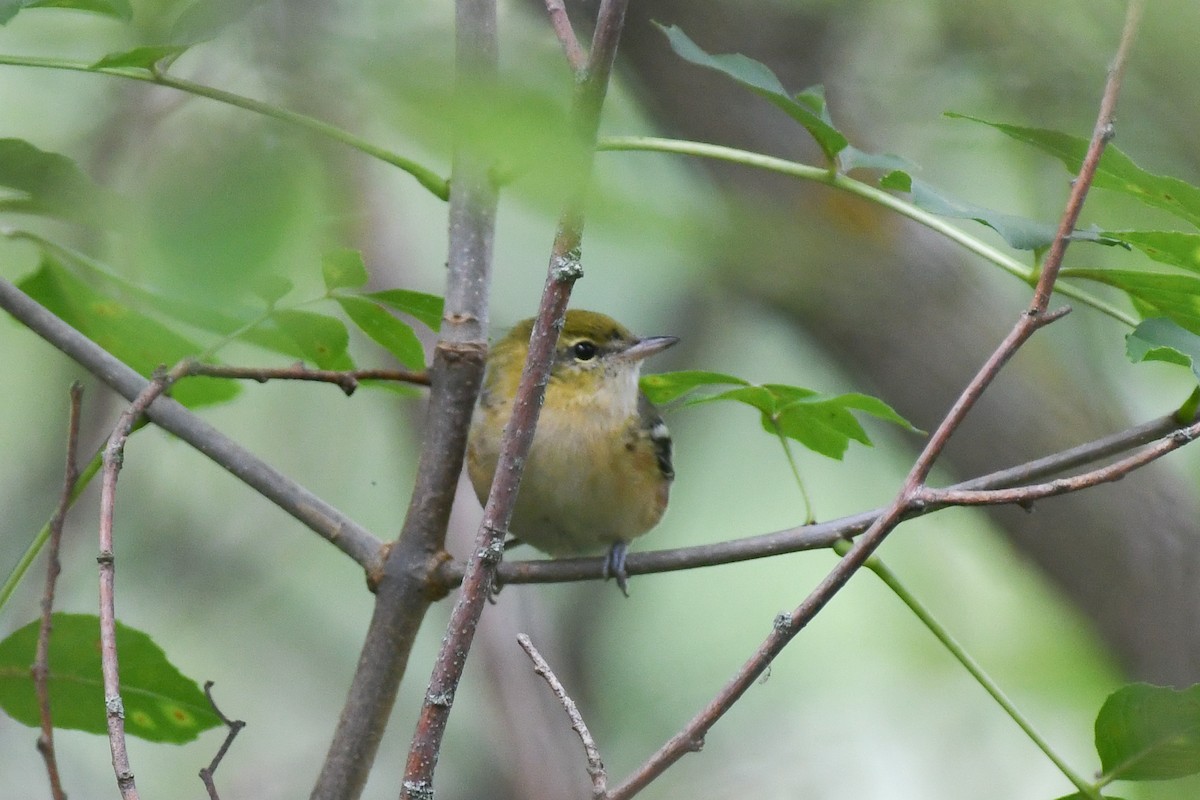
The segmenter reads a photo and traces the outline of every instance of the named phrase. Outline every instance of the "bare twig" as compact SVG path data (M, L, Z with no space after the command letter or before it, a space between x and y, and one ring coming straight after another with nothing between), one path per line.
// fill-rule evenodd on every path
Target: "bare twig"
M1101 107L1088 152L1070 192L1055 241L1048 254L1030 306L962 392L917 459L894 500L830 572L793 612L777 616L772 632L719 693L700 712L609 795L612 800L624 800L636 794L686 753L699 748L707 732L766 670L776 655L798 634L861 567L914 505L919 505L919 497L929 473L948 440L1006 362L1036 331L1065 314L1065 308L1047 314L1047 306L1064 254L1103 149L1112 136L1112 116L1125 65L1140 16L1140 0L1132 0L1117 54L1107 79ZM1079 784L1080 792L1090 788Z
M577 733L584 749L588 773L591 778L593 786L593 798L600 799L606 797L607 778L606 771L597 746L575 703L543 657L526 634L519 634L516 639L533 664L535 673L543 678L563 707L571 723L571 728Z
M189 444L348 555L363 567L372 583L376 582L382 569L382 542L340 511L272 467L169 397L161 397L148 408L146 415L152 422ZM148 384L142 376L57 317L9 282L0 278L0 306L37 334L56 347L129 401L138 397Z
M860 535L887 509L878 508L838 519L703 545L628 554L626 568L630 575L657 573L720 565L809 550L830 548L840 541ZM1163 438L1177 436L1183 427L1174 415L1166 415L1123 431L1053 454L940 489L928 489L924 500L904 513L906 519L954 505L951 493L1006 489L1028 485L1035 481L1112 457ZM497 580L502 584L573 582L600 579L601 558L574 558L548 560L506 561L498 567ZM462 581L463 563L447 561L441 565L438 576L448 591Z
M117 478L123 462L125 444L135 424L155 400L161 396L186 368L186 364L180 364L170 372L159 369L146 387L120 416L104 450L100 511L100 545L98 558L100 578L100 641L107 724L113 765L119 789L124 800L136 800L138 794L126 747L123 703L120 691L119 668L116 638L115 597L114 509Z
M215 713L228 728L229 732L218 751L208 766L200 770L199 776L204 784L211 800L220 800L214 781L214 774L239 732L245 727L246 723L240 720L231 720L220 710L212 695L213 680L205 681L204 691L210 705Z
M563 0L544 0L553 29L560 42L570 67L578 74L587 66L587 56L578 41L566 10Z
M289 367L275 368L262 368L216 365L193 361L189 365L185 375L252 380L262 383L272 380L297 380L332 383L338 385L348 397L353 394L362 380L376 380L407 383L428 386L430 382L428 373L389 369L367 369L342 371L311 369L299 362Z
M70 388L70 407L63 487L59 502L50 523L49 549L47 555L47 574L41 608L42 613L35 658L31 671L38 703L41 731L36 745L45 762L53 800L66 800L58 770L54 741L48 682L50 669L49 660L49 649L52 630L52 617L57 579L61 570L59 555L64 523L79 475L77 456L83 386L75 381Z
M576 163L565 175L571 189L559 221L539 309L535 317L526 363L513 401L513 409L501 442L498 462L473 551L430 679L409 752L401 797L413 800L426 797L432 790L434 772L453 701L482 612L494 584L495 571L503 556L503 546L526 457L531 444L543 400L553 354L574 283L583 274L578 259L584 224L584 202L592 168L597 129L623 23L627 0L602 0L586 69L577 82L571 106Z

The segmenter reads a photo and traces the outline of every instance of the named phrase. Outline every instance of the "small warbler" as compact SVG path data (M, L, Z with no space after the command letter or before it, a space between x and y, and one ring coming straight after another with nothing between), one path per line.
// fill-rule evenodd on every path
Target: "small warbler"
M557 343L542 410L525 466L510 526L515 537L552 556L580 555L608 548L603 575L615 578L622 592L627 594L624 562L628 542L653 528L664 514L673 477L671 435L655 408L640 391L638 383L642 360L677 343L677 337L659 336L640 338L608 316L591 311L569 310ZM533 319L518 323L488 354L483 386L468 435L467 470L481 504L486 502L498 460L500 443L527 355Z

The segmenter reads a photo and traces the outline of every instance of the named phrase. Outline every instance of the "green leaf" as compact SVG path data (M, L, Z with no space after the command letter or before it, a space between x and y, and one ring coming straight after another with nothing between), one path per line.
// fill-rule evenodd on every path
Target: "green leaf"
M132 19L133 13L129 0L0 0L0 25L4 25L20 11L27 8L57 8L90 12L112 17L127 22Z
M327 290L332 291L342 288L360 288L368 282L369 276L360 252L352 249L341 249L324 254L322 261L323 276Z
M1105 150L1098 165L1093 185L1132 196L1149 206L1165 210L1200 227L1200 189L1179 179L1150 173L1137 166L1129 157L1110 144ZM1072 174L1078 173L1089 144L1088 139L1056 131L1024 127L994 122L971 116L948 112L947 117L980 123L991 127L1014 139L1031 145L1059 159Z
M1200 685L1181 691L1170 688L1139 683L1125 686L1108 697L1098 714L1095 725L1095 743L1106 778L1128 780L1157 780L1177 778L1200 772Z
M1072 268L1062 270L1061 277L1073 279L1081 278L1109 285L1128 293L1144 316L1165 316L1191 332L1200 334L1200 276L1136 271L1098 269Z
M689 400L686 405L723 401L734 401L749 405L760 412L760 423L767 433L785 436L822 455L836 459L842 459L851 439L870 446L872 442L851 411L860 411L901 425L911 430L917 430L886 404L874 398L854 393L835 396L821 395L808 388L774 384L761 385L742 385L734 389ZM729 382L741 381L734 378Z
M913 204L931 213L948 218L973 220L991 228L1003 238L1008 245L1016 249L1035 251L1047 248L1053 241L1057 233L1056 225L990 209L960 200L901 170L893 170L881 179L880 184L883 188L910 193ZM1071 238L1076 241L1088 241L1111 245L1118 242L1095 230L1077 230Z
M1200 234L1171 231L1105 231L1103 235L1138 249L1153 260L1182 268L1200 274Z
M169 58L173 59L187 50L189 45L160 45L139 47L129 50L110 53L91 65L90 69L97 70L109 68L138 68L151 70L161 61Z
M39 269L19 282L20 288L49 310L142 375L148 377L161 365L171 366L184 358L197 355L204 350L201 346L176 333L159 322L129 307L116 298L101 294L67 271L51 258L44 256ZM231 382L197 376L182 381L172 388L171 396L190 408L228 401L239 393L238 387Z
M390 289L366 294L365 296L415 318L435 332L439 330L443 315L444 301L439 296L403 289Z
M746 381L737 377L720 373L703 371L680 371L676 372L662 373L643 376L640 381L641 390L653 404L667 403L703 386L722 385L747 385Z
M172 42L183 44L193 44L213 39L229 26L239 21L256 8L262 4L264 0L198 0L182 10L172 27L170 38Z
M1200 380L1200 336L1181 327L1169 319L1161 318L1153 318L1144 321L1126 336L1127 354L1131 362L1136 363L1144 361L1160 361L1191 368L1195 376Z
M387 349L399 361L407 367L416 370L425 369L424 348L410 326L394 316L379 304L359 297L338 294L335 299L354 323L373 340Z
M1092 800L1088 796L1078 792L1077 792L1057 799L1058 800ZM1102 794L1101 796L1102 800L1122 800L1124 799L1111 795Z
M335 370L353 370L354 365L347 352L349 337L344 324L336 318L311 312L292 310L277 310L271 314L272 321L291 339L307 359L322 369Z
M51 216L75 222L92 223L116 202L111 194L100 187L70 159L60 154L43 151L26 141L20 139L6 138L0 140L0 187L11 191L11 196L0 199L0 208L18 212Z
M200 687L171 664L162 649L145 633L116 622L116 640L121 666L121 691L127 733L153 742L182 743L194 740L200 732L222 725ZM90 615L54 613L48 657L50 671L48 683L52 719L56 728L79 730L102 735L107 733L105 699L102 677L98 617ZM37 620L16 631L0 643L0 707L17 722L36 727L41 724L30 670L35 658L39 624Z
M742 54L711 55L699 47L677 26L663 26L655 23L666 36L671 47L677 55L694 64L720 72L777 106L805 128L819 145L830 164L836 164L839 154L849 145L846 137L832 125L825 106L822 87L812 87L793 97L784 87L778 78L767 66Z

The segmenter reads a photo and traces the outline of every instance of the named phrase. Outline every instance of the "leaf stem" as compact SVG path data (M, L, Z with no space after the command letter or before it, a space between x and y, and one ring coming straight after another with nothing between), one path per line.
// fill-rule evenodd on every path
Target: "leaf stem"
M381 147L345 130L316 118L269 103L166 74L135 67L95 67L91 64L65 59L0 54L0 65L20 66L91 73L136 80L165 87L250 111L297 127L343 144L400 169L415 178L419 184L443 201L449 198L449 181L435 172L413 160Z
M882 189L828 169L720 145L655 137L631 136L611 136L600 139L597 147L599 151L663 152L735 163L822 184L866 199L914 221L936 232L1030 285L1036 284L1039 272L998 249L965 232L944 219L922 209ZM1136 326L1137 321L1131 314L1072 285L1059 283L1054 287L1058 293L1091 307L1131 327Z
M872 555L862 565L872 572L903 602L951 655L958 661L1029 738L1080 792L1084 796L1093 800L1102 800L1098 789L1075 772L1034 727L1031 721L1025 717L1006 694L959 642L908 589L877 555ZM848 552L852 544L849 540L842 540L833 547L840 557Z
M776 424L776 434L780 442L801 495L805 512L803 525L812 525L815 521L815 515L812 503L804 482L800 473L799 468L787 437Z

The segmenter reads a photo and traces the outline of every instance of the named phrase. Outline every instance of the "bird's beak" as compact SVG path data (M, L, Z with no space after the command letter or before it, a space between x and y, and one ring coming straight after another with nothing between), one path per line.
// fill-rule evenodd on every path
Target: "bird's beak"
M640 339L628 348L620 353L618 357L624 361L639 361L664 350L674 345L679 341L678 337L670 336L653 336Z

